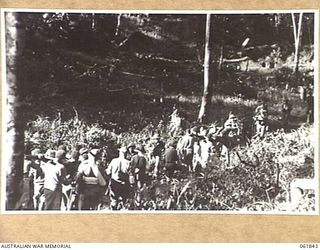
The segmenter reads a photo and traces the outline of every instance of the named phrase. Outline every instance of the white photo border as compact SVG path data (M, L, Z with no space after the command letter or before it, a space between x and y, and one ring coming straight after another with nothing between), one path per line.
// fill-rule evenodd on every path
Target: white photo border
M319 9L283 9L261 10L129 10L92 10L70 9L54 9L10 8L1 8L1 71L2 111L1 117L2 121L1 148L1 187L0 194L1 198L0 213L5 214L23 215L28 214L32 215L59 214L63 215L68 214L142 214L146 215L151 214L197 214L206 215L210 214L215 215L219 214L242 215L298 215L300 216L305 215L311 216L319 215L319 141L320 137L319 124L319 72L320 68L319 61ZM39 211L19 210L9 211L5 209L6 187L6 174L5 167L8 159L5 149L7 139L6 126L7 122L6 95L7 91L6 78L6 64L5 31L5 12L21 12L40 13L44 12L57 13L80 13L111 14L173 14L249 14L293 13L306 12L314 14L314 93L315 97L314 102L314 126L313 131L315 140L314 159L315 176L316 180L315 197L315 211L310 212L284 211L221 211L217 210L203 211L185 211L181 210L157 211L122 211L124 210L116 211L54 211Z

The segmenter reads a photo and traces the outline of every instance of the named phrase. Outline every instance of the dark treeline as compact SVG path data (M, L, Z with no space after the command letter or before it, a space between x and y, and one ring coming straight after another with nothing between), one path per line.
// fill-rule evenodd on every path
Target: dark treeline
M173 50L179 48L185 52L192 46L202 48L204 43L203 39L204 35L205 15L195 14L152 14L148 15L140 14L121 14L119 23L119 14L96 14L64 13L22 13L27 32L26 41L27 48L31 50L45 49L45 43L54 47L56 43L61 48L93 53L102 57L114 52L115 47L122 47L124 41L133 35L141 39L149 38L149 44L143 44L135 48L136 52L143 49L145 53L153 53L174 58L185 57L192 60L195 52L181 54ZM278 44L283 49L287 49L285 57L293 52L293 36L291 14L276 13L278 14L225 14L213 15L214 24L212 28L216 34L213 39L213 44L218 47L222 44L240 50L242 42L247 38L251 38L249 45L253 46ZM303 22L302 46L309 46L313 44L313 14L304 13ZM158 44L163 44L164 48L157 48Z
M89 93L101 95L101 99L106 99L101 93L106 90L137 87L141 90L144 83L149 85L148 91L152 95L159 95L161 82L165 82L164 91L168 93L196 94L201 96L204 49L205 15L195 14L137 14L63 13L20 13L22 27L25 32L24 47L22 58L24 66L20 72L24 82L22 91L26 105L34 105L35 102L63 96L70 100L75 99L76 103L82 102L84 90ZM294 53L293 23L290 13L276 13L272 14L214 14L212 20L212 60L217 62L222 59L236 59L246 57L254 61L262 60L271 54L274 48L279 48L276 56L284 61ZM300 47L307 51L312 51L314 18L312 13L303 13ZM151 80L157 84L149 83Z

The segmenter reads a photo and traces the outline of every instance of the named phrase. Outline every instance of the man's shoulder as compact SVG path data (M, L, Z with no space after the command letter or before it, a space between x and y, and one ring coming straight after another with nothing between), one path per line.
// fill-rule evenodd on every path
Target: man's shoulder
M55 165L57 169L59 169L60 170L65 168L65 166L64 165L60 163L56 163L56 165Z
M50 161L46 163L41 167L43 168L45 172L54 172L59 171L64 168L64 165L57 162L51 161Z
M122 158L115 158L113 159L112 159L109 165L110 167L110 165L112 166L122 164L130 164L130 160L129 160Z
M127 164L131 163L130 162L130 160L125 159L121 159L121 162Z
M119 162L119 158L113 158L110 162L110 164L114 164L118 162Z
M47 168L51 167L55 165L57 165L52 161L51 160L41 165L42 167Z
M87 167L88 163L88 161L83 161L79 164L78 168L79 170Z
M143 157L137 154L136 154L131 157L131 161L134 160L136 160L140 158L141 157Z
M176 149L172 147L170 147L168 148L164 151L168 154L172 153L176 151Z

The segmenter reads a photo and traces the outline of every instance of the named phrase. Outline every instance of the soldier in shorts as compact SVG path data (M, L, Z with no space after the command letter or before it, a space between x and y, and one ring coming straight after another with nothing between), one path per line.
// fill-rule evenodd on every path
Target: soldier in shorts
M195 138L191 135L191 130L189 129L187 129L184 136L181 139L181 152L183 163L188 167L189 171L192 171L192 165L194 150L193 152L195 142Z
M263 103L257 107L255 111L255 114L253 118L255 123L256 129L256 133L253 138L253 139L259 137L260 139L263 138L268 128L267 123L268 111L266 103Z

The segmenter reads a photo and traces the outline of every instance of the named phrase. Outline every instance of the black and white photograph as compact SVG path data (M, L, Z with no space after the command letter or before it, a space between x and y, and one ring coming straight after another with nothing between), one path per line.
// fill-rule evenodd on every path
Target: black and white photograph
M314 10L216 11L125 11L3 9L1 13L2 23L2 130L1 213L75 213L81 211L85 213L163 213L280 214L319 215L318 151L319 133L318 126L319 12Z

